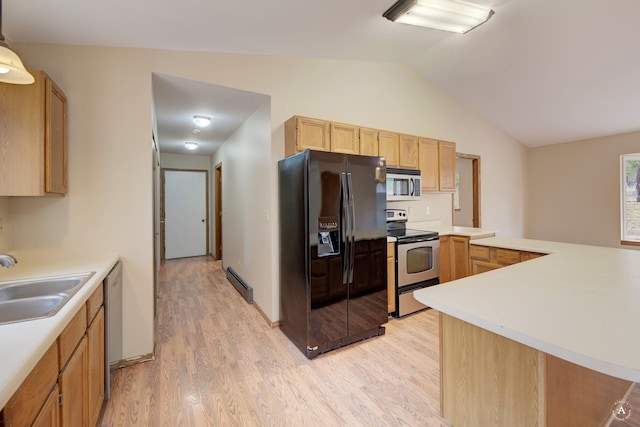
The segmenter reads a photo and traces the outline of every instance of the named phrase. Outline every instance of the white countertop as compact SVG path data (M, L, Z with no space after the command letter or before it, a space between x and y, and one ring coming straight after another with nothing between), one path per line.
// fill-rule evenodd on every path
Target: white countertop
M497 232L496 230L480 228L441 225L432 223L434 222L425 221L425 222L407 222L407 228L421 230L438 232L439 236L448 235L453 235L469 237L473 240L476 239L494 236Z
M29 278L74 274L94 271L95 273L89 280L66 304L55 316L31 321L0 325L0 408L4 407L10 398L82 305L99 285L118 260L118 256L105 256L82 259L77 258L67 259L55 254L38 254L37 253L17 252L9 252L19 260L14 268L0 268L0 282Z
M484 273L416 291L414 295L419 301L442 312L497 334L574 363L612 376L640 383L640 284L640 251L521 239L493 237L471 242L477 244L546 253L550 255Z

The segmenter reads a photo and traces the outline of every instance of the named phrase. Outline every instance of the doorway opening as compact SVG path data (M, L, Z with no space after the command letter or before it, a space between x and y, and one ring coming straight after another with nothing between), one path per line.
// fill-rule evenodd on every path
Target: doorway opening
M456 188L453 200L453 226L476 227L481 227L480 190L480 156L476 155L460 153L456 153Z

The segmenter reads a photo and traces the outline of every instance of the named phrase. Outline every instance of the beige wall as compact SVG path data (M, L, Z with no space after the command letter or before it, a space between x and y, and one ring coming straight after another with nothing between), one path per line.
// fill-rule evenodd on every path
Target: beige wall
M0 253L7 251L11 248L10 228L9 219L9 215L8 198L0 197L0 221L2 228L0 232Z
M242 262L247 278L258 278L256 301L270 319L277 320L279 311L277 193L277 162L283 155L284 121L295 114L321 118L458 142L458 151L480 155L482 159L482 226L499 229L503 235L521 235L523 231L525 147L446 95L407 66L399 64L134 49L22 44L15 47L28 67L47 70L69 98L69 194L63 199L12 199L8 203L12 247L48 249L69 253L118 252L124 261L124 356L130 357L151 352L153 348L152 179L149 142L152 119L151 73L157 72L270 95L270 147L263 147L255 154L239 146L235 155L250 156L255 172L247 175L247 190L264 192L265 196L242 201L243 212L231 212L247 230L241 248L253 245ZM255 247L257 241L249 236L258 231L263 251ZM260 267L270 266L262 277Z
M616 247L620 247L620 154L640 152L640 132L533 148L528 150L527 175L527 196L526 237L538 239Z

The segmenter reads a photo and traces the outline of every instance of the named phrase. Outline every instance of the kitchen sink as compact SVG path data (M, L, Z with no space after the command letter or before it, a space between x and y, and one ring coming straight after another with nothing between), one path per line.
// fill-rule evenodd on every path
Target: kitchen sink
M23 299L12 300L0 302L0 324L17 322L51 316L61 308L65 297L62 295L49 295L47 296L41 296Z
M54 316L96 272L88 273L20 280L5 282L0 282L0 324L19 322Z

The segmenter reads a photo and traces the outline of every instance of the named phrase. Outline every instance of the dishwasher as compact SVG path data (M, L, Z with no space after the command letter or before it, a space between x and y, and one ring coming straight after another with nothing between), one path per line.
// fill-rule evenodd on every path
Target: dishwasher
M112 365L116 364L122 360L122 333L123 329L122 314L122 263L118 261L104 280L103 286L105 313L105 343L104 350L105 354L104 361L105 395L104 400L109 400L112 382L111 373L112 369Z

